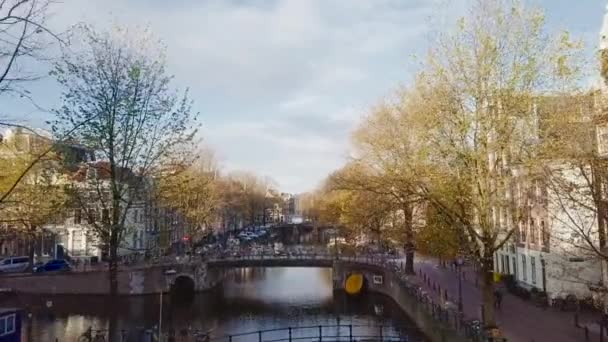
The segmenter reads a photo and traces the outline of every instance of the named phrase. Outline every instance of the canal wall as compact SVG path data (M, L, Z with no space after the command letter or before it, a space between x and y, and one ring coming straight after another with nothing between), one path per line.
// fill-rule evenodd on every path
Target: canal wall
M365 290L385 295L392 299L412 320L423 334L429 338L431 342L465 342L469 340L464 338L451 329L431 316L419 301L408 292L401 284L402 281L397 277L395 273L376 266L349 262L345 263L340 262L336 262L333 271L333 276L334 290L343 291L345 282L348 275L354 272L362 273L365 279Z
M160 291L167 292L178 278L186 278L192 282L195 291L202 291L210 289L218 285L223 280L223 271L218 269L207 269L206 264L199 263L195 264L162 265L129 269L129 270L118 270L118 295L142 295L159 293ZM34 294L73 295L109 295L109 272L105 270L94 270L94 271L59 273L25 274L7 274L0 277L0 288L7 289L17 293Z

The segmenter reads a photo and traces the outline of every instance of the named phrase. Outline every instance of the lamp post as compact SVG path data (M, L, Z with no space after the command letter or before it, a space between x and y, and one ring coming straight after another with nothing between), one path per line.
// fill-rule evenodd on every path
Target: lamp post
M547 292L546 287L546 262L542 254L540 256L541 268L542 274L543 288L543 292L546 296Z
M458 269L458 309L460 314L464 313L463 312L463 308L462 289L462 266L464 262L463 258L459 256L456 260Z

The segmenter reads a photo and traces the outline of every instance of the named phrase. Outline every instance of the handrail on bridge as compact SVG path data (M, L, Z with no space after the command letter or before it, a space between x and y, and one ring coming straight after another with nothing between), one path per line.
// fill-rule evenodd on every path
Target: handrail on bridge
M357 262L385 267L391 265L395 265L394 261L395 260L385 255L381 255L347 256L339 254L329 253L288 253L280 255L260 253L239 253L236 255L209 255L204 259L209 262L218 261L253 260L333 260Z

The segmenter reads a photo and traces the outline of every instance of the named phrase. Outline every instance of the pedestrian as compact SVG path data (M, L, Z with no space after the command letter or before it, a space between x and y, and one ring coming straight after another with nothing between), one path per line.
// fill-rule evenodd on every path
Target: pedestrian
M494 291L495 303L495 307L498 309L502 308L501 307L502 298L502 294L499 289L495 289Z

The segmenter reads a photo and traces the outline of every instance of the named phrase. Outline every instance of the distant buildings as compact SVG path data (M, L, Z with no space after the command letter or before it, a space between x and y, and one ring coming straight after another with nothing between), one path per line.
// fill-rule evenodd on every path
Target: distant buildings
M301 198L302 200L302 195L298 194L281 193L281 197L284 203L283 214L284 222L291 223L301 223L303 219L303 208Z

